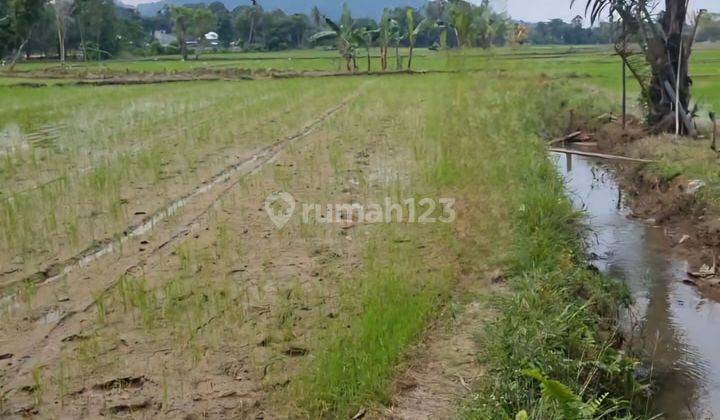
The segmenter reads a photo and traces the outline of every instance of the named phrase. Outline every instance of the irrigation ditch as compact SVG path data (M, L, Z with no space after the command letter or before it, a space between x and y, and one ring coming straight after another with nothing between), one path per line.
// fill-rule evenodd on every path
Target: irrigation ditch
M582 151L571 145L569 149L551 149L550 154L558 172L565 181L568 193L576 209L584 213L584 223L587 228L584 235L589 261L602 273L625 283L633 296L633 304L621 316L621 327L626 338L624 347L642 361L635 372L641 380L650 384L646 412L661 413L668 418L710 418L720 412L720 344L713 334L720 316L720 303L698 283L697 276L704 276L703 282L716 282L715 267L697 269L707 262L707 253L688 248L692 226L676 222L664 224L647 216L647 210L637 207L638 190L642 189L628 174L635 173L642 162L614 159L615 156ZM686 188L681 194L692 194Z

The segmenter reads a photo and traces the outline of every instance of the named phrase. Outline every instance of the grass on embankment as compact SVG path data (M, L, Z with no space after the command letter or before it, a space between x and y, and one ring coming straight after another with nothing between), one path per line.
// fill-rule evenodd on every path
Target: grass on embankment
M621 339L617 336L616 321L619 309L630 300L623 286L598 274L587 266L579 231L579 218L565 194L561 179L550 162L543 158L544 148L531 141L524 149L516 148L514 177L524 180L515 192L517 201L511 213L513 224L513 248L507 263L509 283L507 292L497 297L493 305L501 315L480 335L484 349L479 359L488 367L488 373L464 409L463 415L469 418L561 418L576 419L632 416L642 388L634 379L634 362L614 347ZM551 104L562 102L557 97L569 98L572 105L584 109L588 105L573 99L579 93L571 88L559 89L548 86L545 91L548 106L535 123L546 128L546 132L556 132L559 122L552 119L560 111Z
M423 117L420 136L392 138L393 147L413 150L411 186L421 191L456 197L462 210L452 235L401 226L405 235L412 232L434 248L453 249L458 262L441 273L426 275L417 267L428 264L419 252L400 251L394 246L371 247L365 259L358 301L351 324L331 328L320 353L294 385L303 411L311 417L349 417L373 403L389 404L392 394L391 382L409 347L418 340L428 320L448 301L447 294L460 270L483 282L481 266L506 265L511 279L507 294L498 297L497 318L482 335L480 346L487 350L482 359L489 371L471 402L461 412L464 416L480 418L509 418L524 410L533 418L561 417L578 418L616 409L629 414L629 399L635 391L632 362L612 348L615 313L626 297L623 288L585 268L576 214L564 193L563 186L535 133L553 131L563 119L566 91L544 81L510 82L473 75L456 75L425 82L427 100L414 108ZM412 83L397 81L394 94L402 97L405 89L418 88ZM527 91L538 92L528 98Z
M693 139L685 137L677 138L673 135L647 137L625 146L624 153L630 156L641 157L656 160L656 162L644 166L641 170L642 175L649 180L654 180L661 185L669 185L679 177L687 181L694 180L701 180L706 183L706 187L701 192L700 200L708 205L706 211L712 214L720 214L720 172L718 172L719 154L711 150L711 142L710 138L702 139Z
M541 162L528 169L527 183L522 189L523 203L513 216L515 223L515 252L509 263L509 292L497 297L495 305L501 316L482 333L482 342L486 345L480 359L490 370L463 413L469 418L513 418L520 413L539 419L552 418L585 419L607 416L611 418L629 416L642 388L634 381L634 362L613 347L619 340L614 326L618 310L628 299L623 287L587 268L576 231L577 217L564 195L562 185L550 164Z

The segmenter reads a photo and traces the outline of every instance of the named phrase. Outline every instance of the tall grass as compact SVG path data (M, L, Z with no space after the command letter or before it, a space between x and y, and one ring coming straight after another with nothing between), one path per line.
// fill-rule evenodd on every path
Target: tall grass
M615 326L620 307L629 303L629 295L625 287L600 275L586 265L578 217L565 193L561 179L536 142L531 142L526 153L518 153L512 174L519 180L514 193L518 202L509 212L512 222L512 251L506 263L509 278L508 291L497 296L493 305L500 317L482 332L480 361L489 368L487 374L463 411L464 417L481 419L492 418L564 418L571 419L632 416L634 403L643 389L634 379L634 361L616 348L621 340ZM544 104L563 104L556 95L571 96L572 92L548 85ZM550 132L558 132L552 120L535 121L530 124L541 125ZM549 105L544 112L557 115L563 107Z
M363 284L357 297L360 309L346 328L333 329L327 345L312 363L313 369L301 379L297 389L301 403L309 416L351 418L361 407L369 403L389 404L392 393L392 376L407 346L415 342L422 332L428 319L446 297L451 273L439 273L433 278L425 278L406 263L385 260L386 266L371 268L359 281ZM398 255L397 250L383 250Z

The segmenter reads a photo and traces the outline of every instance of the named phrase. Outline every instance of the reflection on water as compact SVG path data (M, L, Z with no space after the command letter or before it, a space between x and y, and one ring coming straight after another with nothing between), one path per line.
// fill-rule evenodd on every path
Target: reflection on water
M570 197L577 208L586 211L586 224L591 230L587 238L590 254L594 259L593 263L604 273L625 282L633 293L635 304L628 315L628 324L633 326L639 335L640 347L653 362L653 380L658 388L653 398L654 409L670 419L697 418L720 418L720 304L702 297L695 288L682 282L688 270L688 263L674 254L662 230L635 219L629 218L622 194L611 171L596 161L582 157L557 154L552 157L558 170L564 177Z

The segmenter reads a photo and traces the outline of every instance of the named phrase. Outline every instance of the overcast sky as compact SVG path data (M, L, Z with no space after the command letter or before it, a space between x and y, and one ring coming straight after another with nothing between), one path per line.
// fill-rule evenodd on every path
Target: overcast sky
M544 21L559 17L567 21L578 15L584 15L584 10L587 0L577 0L576 4L571 11L570 6L571 0L492 0L498 9L506 9L513 18L531 22ZM696 9L707 9L712 12L720 12L720 0L691 0L691 8ZM476 3L480 3L480 0L471 0Z
M571 11L570 6L571 0L490 0L497 10L505 10L515 19L519 19L530 22L547 21L554 18L561 18L567 21L578 15L584 15L584 8L587 0L577 0L576 4ZM690 0L692 9L700 9L704 8L716 13L720 13L720 0ZM127 4L133 4L146 3L159 0L121 0ZM469 0L478 4L483 0ZM312 4L312 0L297 0L300 1L305 1Z

